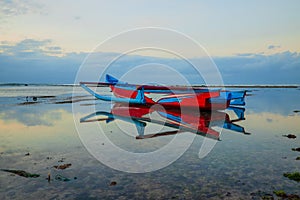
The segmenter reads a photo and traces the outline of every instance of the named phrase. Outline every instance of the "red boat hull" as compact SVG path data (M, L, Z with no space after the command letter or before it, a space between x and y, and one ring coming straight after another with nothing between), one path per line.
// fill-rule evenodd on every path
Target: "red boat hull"
M209 98L212 98L219 97L220 93L220 91L208 91L206 92L197 93L179 94L173 94L164 96L157 101L156 102L154 101L150 98L146 96L144 97L147 105L153 105L158 104L164 107L169 108L182 108L193 109L197 108L201 110L217 110L229 108L228 107L230 103L230 100L226 100L218 102L211 103ZM125 98L136 98L137 94L138 94L137 90L134 90L123 87L117 87L113 85L109 85L112 91L116 97Z

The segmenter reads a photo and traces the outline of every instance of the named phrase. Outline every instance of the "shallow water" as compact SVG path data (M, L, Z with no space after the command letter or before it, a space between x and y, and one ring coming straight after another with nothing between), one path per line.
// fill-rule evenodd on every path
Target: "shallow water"
M180 134L137 140L138 132L134 124L118 119L109 123L103 122L79 123L78 119L90 114L89 109L111 111L111 105L100 101L96 101L79 88L75 88L75 96L72 100L73 87L55 86L34 86L28 87L20 86L18 87L0 87L0 168L21 170L41 175L37 178L26 178L8 172L0 171L0 199L134 199L256 199L260 199L266 196L274 196L273 190L284 190L289 194L295 194L300 195L300 183L284 177L283 172L300 172L300 160L296 160L300 153L291 150L300 146L300 113L293 111L300 110L300 90L296 88L261 88L252 90L246 98L245 120L236 122L237 125L242 126L249 135L224 129L210 152L203 158L199 159L199 150L204 143L205 137L185 132ZM169 165L161 169L146 173L129 173L113 169L98 161L87 144L85 136L98 137L95 126L99 126L105 133L110 142L127 151L138 153L153 152L167 145L176 138L183 142L175 145L179 148L192 138L192 143L184 154ZM145 129L145 134L169 131L173 128L149 123ZM56 169L52 166L72 163L69 168L62 170ZM119 159L126 169L127 160L110 154L110 158ZM173 155L160 155L160 158L153 158L153 162L161 162L167 157ZM107 140L96 147L109 151ZM292 140L281 135L293 134L298 137ZM136 162L134 167L146 165L134 159L128 162ZM68 178L66 182L54 178L58 175ZM235 118L234 112L226 110L231 119ZM72 104L78 107L73 118ZM50 183L47 179L49 173L51 177ZM76 131L85 129L84 133ZM157 119L153 114L152 118Z

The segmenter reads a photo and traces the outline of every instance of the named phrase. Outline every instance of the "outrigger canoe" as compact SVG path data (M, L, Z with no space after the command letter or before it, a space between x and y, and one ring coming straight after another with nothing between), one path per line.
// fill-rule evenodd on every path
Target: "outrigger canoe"
M114 77L107 74L106 77L106 82L80 82L81 87L98 99L106 101L110 101L140 105L150 106L158 104L166 108L189 108L193 109L197 108L201 110L220 110L225 109L232 105L236 105L241 106L245 105L244 99L247 91L227 91L219 89L210 89L203 87L174 86L141 85L125 83L120 81ZM109 86L114 94L109 96L99 94L87 86ZM163 95L158 100L154 100L151 96L151 94L156 94Z

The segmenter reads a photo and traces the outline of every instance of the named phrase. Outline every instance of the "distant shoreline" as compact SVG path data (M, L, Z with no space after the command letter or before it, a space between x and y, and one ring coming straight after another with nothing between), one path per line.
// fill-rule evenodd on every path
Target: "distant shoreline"
M210 87L219 87L234 88L299 88L299 86L295 85L226 85L222 86L207 86Z
M299 88L300 86L300 85L290 84L292 85L261 85L257 84L259 85L206 85L192 85L193 87L198 88L204 87L213 88L224 88L222 87L229 88ZM78 87L81 85L77 84L35 84L17 83L0 83L0 88L3 87L14 87L39 86L43 87L47 86L56 87L54 86L74 87ZM176 85L174 86L179 86L180 85ZM173 86L175 85L171 85Z

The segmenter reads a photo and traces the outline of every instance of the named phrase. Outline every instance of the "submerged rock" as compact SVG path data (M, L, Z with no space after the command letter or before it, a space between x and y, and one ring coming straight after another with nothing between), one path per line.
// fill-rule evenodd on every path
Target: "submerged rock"
M288 178L295 181L300 182L300 173L298 172L295 172L291 173L284 173L283 175Z
M57 166L53 166L54 168L63 170L70 167L72 164L70 163L68 164L59 165Z
M287 194L287 199L290 200L300 200L300 196L295 194L289 194L288 196Z
M277 197L281 197L283 199L295 200L299 200L300 198L298 195L294 194L287 194L282 190L276 190L278 191L274 191L274 193Z
M260 198L263 200L274 200L274 198L271 194L267 194L263 196Z
M267 200L272 200L274 199L273 195L260 190L258 190L258 191L250 193L250 195L256 197L260 197L260 199ZM255 199L257 198L253 198L251 199Z
M286 198L287 196L287 194L282 190L275 190L277 191L273 191L273 192L276 196Z
M32 174L22 170L13 170L5 169L1 169L1 171L3 171L15 174L23 177L30 178L36 178L40 176L39 174Z
M289 134L287 135L283 135L283 136L288 138L291 139L295 139L296 137L297 136L293 134Z
M300 160L300 157L297 157L296 160Z
M59 174L58 173L55 177L55 180L66 182L70 181L72 180Z
M110 186L114 186L118 184L117 183L116 181L112 181L110 184Z

